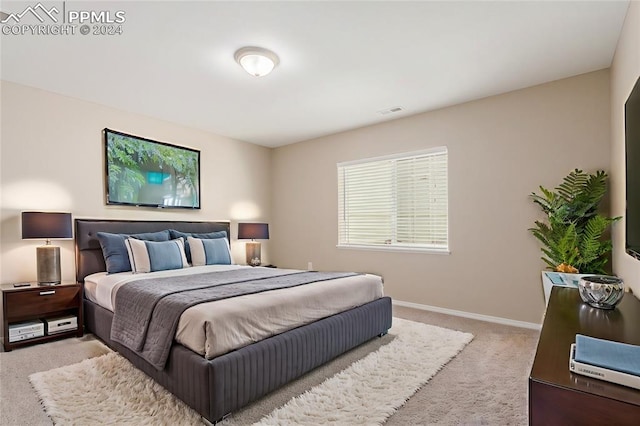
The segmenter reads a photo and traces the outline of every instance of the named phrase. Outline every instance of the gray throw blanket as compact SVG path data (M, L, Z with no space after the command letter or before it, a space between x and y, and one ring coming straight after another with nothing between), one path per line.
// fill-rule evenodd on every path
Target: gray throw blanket
M166 363L181 314L189 307L202 303L272 290L298 286L316 282L357 275L353 273L329 272L313 272L278 269L258 268L242 269L163 278L150 278L129 283L119 288L116 295L114 314L110 338L136 352L158 370L162 370Z

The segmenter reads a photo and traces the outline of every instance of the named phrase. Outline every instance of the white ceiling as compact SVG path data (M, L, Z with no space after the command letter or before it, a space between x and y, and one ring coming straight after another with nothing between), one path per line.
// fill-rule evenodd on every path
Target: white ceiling
M609 67L610 66L629 1L506 2L362 2L100 2L82 3L66 1L66 9L125 11L126 21L122 26L123 34L107 36L89 35L56 36L0 35L2 79L178 123L252 143L274 147L434 109ZM234 62L234 51L249 44L269 48L280 56L280 64L271 75L260 78L251 77ZM7 13L20 12L31 3L1 2L0 10ZM401 113L381 115L378 111L398 106L405 108ZM62 2L45 2L47 6L58 4L62 11Z

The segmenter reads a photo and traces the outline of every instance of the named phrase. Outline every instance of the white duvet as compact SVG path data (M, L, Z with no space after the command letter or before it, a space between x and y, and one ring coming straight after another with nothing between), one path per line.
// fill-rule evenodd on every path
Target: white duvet
M209 359L260 340L361 305L370 302L383 296L382 278L376 275L364 274L249 295L200 304L187 309L181 316L176 333L176 341ZM133 281L153 277L163 277L242 268L249 267L237 265L211 265L142 274L135 274L128 272L109 274L102 272L90 275L85 278L85 292L88 299L113 312L116 293L121 286Z

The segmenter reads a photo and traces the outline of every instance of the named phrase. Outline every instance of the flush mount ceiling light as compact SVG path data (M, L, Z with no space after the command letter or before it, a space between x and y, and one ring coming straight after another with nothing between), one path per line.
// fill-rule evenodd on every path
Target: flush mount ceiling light
M274 52L260 47L243 47L235 52L234 59L250 74L257 77L265 76L270 73L279 63L279 58Z

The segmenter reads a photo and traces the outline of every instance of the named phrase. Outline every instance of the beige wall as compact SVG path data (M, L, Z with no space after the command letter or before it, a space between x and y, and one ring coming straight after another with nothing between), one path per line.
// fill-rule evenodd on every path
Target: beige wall
M68 211L76 218L111 218L161 220L193 220L197 221L220 220L270 220L270 149L91 103L3 81L0 85L1 97L1 140L0 283L35 279L35 247L43 243L38 241L21 240L19 212L26 210ZM193 211L106 206L104 188L104 150L101 132L104 127L201 150L201 210ZM64 280L75 280L75 266L72 240L55 242L61 247L62 273ZM234 258L238 263L244 263L244 243L232 243ZM268 242L266 242L264 260L268 262ZM237 234L237 226L232 222L232 237Z
M624 118L624 104L640 74L640 2L631 2L619 40L611 69L611 142L611 160L612 214L619 216L624 216L625 210L625 161ZM624 219L615 224L613 231L614 255L614 272L623 279L636 295L640 295L640 261L634 259L625 253Z
M5 282L35 279L35 248L39 243L20 240L20 211L33 209L71 212L77 217L200 220L263 220L271 222L272 239L264 245L265 261L284 267L306 268L310 260L315 268L369 271L385 276L386 292L398 300L530 322L539 322L543 308L538 244L526 230L541 214L526 196L539 185L554 186L571 168L610 169L610 137L617 129L610 130L609 73L605 70L435 111L272 150L142 116L6 82L1 83L0 195L0 281ZM337 249L336 162L416 150L447 144L450 162L450 255L366 251ZM194 148L202 151L202 210L179 211L115 207L104 205L103 150L101 130L106 127ZM64 280L74 278L73 242L61 241ZM233 246L235 260L243 264L244 245L236 242ZM611 84L611 99L616 100L616 79ZM638 32L637 6L635 12L635 40Z
M609 168L610 141L609 72L604 70L493 97L275 149L272 162L272 210L273 224L272 257L277 266L305 268L310 260L316 269L356 270L378 273L385 278L385 292L397 300L534 323L540 323L544 306L540 272L543 268L538 243L526 230L541 214L527 196L541 185L553 187L571 170L577 167L589 171ZM429 148L446 144L449 150L450 255L369 251L337 249L337 162Z

